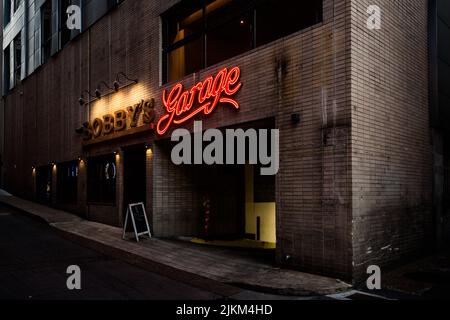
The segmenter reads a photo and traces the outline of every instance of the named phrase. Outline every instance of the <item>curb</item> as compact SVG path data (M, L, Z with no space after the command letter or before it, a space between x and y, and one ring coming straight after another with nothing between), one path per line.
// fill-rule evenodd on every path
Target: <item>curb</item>
M204 277L160 263L142 257L134 253L110 246L94 240L86 238L80 235L60 229L56 223L51 223L42 217L7 203L0 201L1 204L8 208L14 209L25 216L37 222L45 224L52 228L58 235L65 239L108 256L112 257L143 269L147 271L153 272L171 279L177 281L208 291L221 296L225 299L228 299L232 296L240 293L243 289L238 288Z
M38 222L47 224L60 236L65 239L108 256L112 257L138 267L145 270L156 273L176 281L182 282L218 295L223 299L232 299L233 296L245 290L249 290L262 293L287 296L310 297L324 296L344 292L351 289L351 286L341 290L328 290L316 291L298 288L279 288L247 283L233 282L223 282L170 266L169 264L158 262L129 251L103 243L98 240L86 237L75 232L71 232L57 225L65 223L63 222L50 222L45 218L37 214L3 201L0 198L0 204L13 209L26 216Z

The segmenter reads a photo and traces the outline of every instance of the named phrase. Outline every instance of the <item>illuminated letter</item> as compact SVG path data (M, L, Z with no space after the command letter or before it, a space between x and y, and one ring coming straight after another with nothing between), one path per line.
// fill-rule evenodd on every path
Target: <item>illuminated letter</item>
M240 77L240 69L237 67L233 67L230 71L228 75L225 84L226 82L225 89L225 93L229 96L231 96L237 93L240 89L242 85L241 81L237 84L238 81ZM235 85L237 83L236 88L230 88L230 85Z
M202 82L204 83L203 84L198 96L198 100L201 104L211 97L212 87L213 78L214 77L210 76Z
M122 110L121 110L114 112L115 117L115 121L114 125L115 131L120 131L125 129L126 127L126 121L127 115L126 111Z
M144 103L144 102L142 99L141 102L133 106L129 106L127 109L128 113L129 113L130 123L130 127L135 127L138 125L139 117L142 111L142 107Z
M155 101L154 99L150 99L143 104L143 109L144 113L143 114L143 122L146 124L152 124L155 118L155 110L154 112Z
M101 119L97 118L93 121L92 127L93 129L93 134L94 138L97 138L101 136L103 129L103 121Z
M104 134L106 135L112 133L114 129L114 116L109 114L103 116Z

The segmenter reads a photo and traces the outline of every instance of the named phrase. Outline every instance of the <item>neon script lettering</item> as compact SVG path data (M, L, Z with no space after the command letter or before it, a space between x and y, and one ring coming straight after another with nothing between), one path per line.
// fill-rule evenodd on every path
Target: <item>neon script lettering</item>
M214 76L208 76L205 80L198 83L189 90L183 91L183 85L180 83L177 84L168 92L164 89L162 99L167 114L161 117L157 125L157 133L161 135L165 134L173 124L181 124L191 119L197 115L202 113L207 116L212 113L220 103L229 104L236 109L240 108L239 104L231 97L239 91L242 86L240 79L240 71L239 67L234 67L229 70L225 68L221 70ZM196 108L194 105L198 105Z

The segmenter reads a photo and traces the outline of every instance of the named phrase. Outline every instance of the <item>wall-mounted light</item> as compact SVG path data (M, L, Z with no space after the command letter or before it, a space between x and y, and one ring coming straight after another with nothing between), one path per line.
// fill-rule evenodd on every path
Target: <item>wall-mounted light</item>
M93 95L88 89L83 91L79 99L79 104L83 106L88 103L101 99L102 97L110 94L114 92L118 92L119 90L128 86L132 84L137 84L139 79L132 79L123 72L118 72L115 79L113 83L112 87L105 82L106 81L101 81L98 85ZM103 94L101 90L102 85L110 91ZM84 96L86 92L88 95L88 99L91 98L91 100L87 101Z
M291 115L291 122L296 125L300 123L301 122L301 118L300 114L296 113L292 114Z
M85 90L81 93L80 99L79 97L79 104L82 106L86 104L87 102L84 97L84 94L87 93L88 95L88 99L91 98L95 98L97 97L90 92L91 91Z
M118 92L120 88L120 84L116 79L113 84L114 88L115 91Z
M109 86L105 81L101 81L98 85L96 90L95 91L95 95L97 99L101 99L102 98L102 94L101 89L100 91L102 85L109 90L111 91L106 94L112 93L110 92L115 90Z
M116 78L113 84L114 89L116 92L125 87L131 84L136 84L138 83L138 79L132 79L127 76L124 72L119 72L116 76Z

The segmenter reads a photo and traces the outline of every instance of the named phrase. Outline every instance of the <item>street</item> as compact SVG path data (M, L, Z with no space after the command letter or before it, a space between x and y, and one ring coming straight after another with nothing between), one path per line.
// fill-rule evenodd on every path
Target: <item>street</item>
M239 300L369 300L392 299L396 300L443 299L448 291L448 269L449 255L437 255L405 265L383 275L383 289L372 292L362 286L345 292L321 296L282 296L236 288L236 293L231 296L214 293L212 287L210 293L205 287L199 288L138 267L79 245L60 236L51 226L36 219L31 218L16 210L0 204L0 300L210 300L227 298ZM67 274L67 268L73 265L79 266L81 270L81 290L68 290L67 281L71 274ZM433 277L428 276L432 273Z
M47 225L23 216L11 209L0 206L0 300L9 299L34 299L38 300L57 299L70 300L111 299L118 300L187 299L217 299L219 296L147 271L112 258L104 256L96 252L73 243L60 237ZM67 279L70 275L66 274L67 267L71 265L78 265L81 269L81 290L68 290L66 283Z

